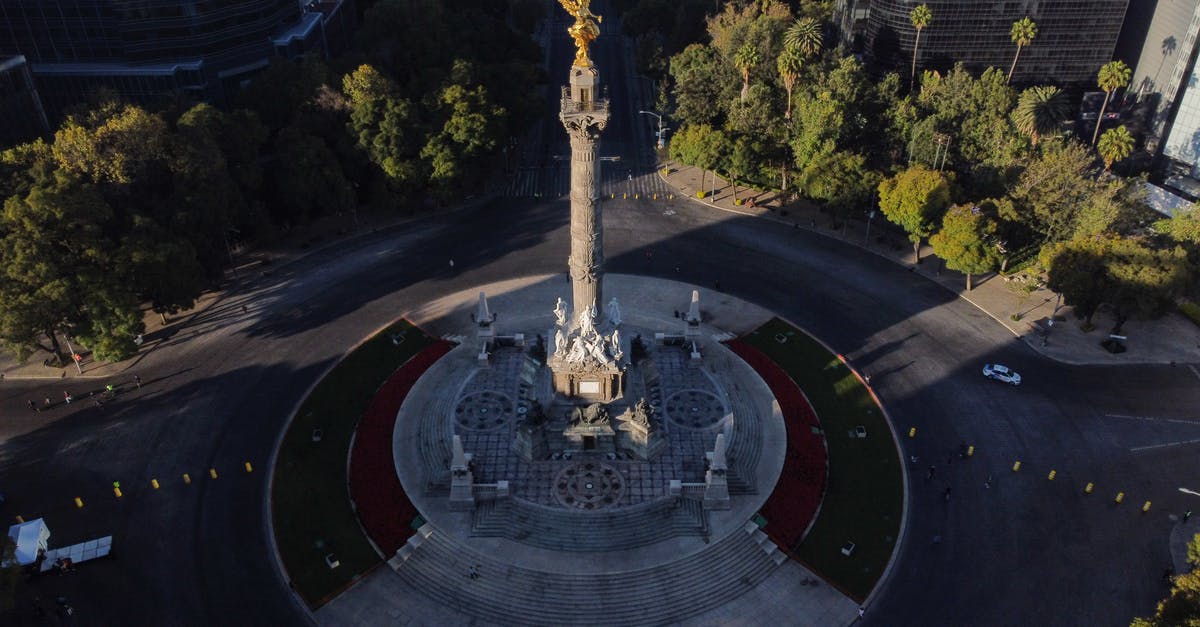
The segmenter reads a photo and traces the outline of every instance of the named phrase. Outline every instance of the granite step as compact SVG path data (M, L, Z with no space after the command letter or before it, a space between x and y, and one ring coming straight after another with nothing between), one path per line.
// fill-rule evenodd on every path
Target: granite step
M753 533L758 530L749 525L712 544L699 553L653 567L617 572L554 573L511 565L474 550L435 529L421 529L422 542L410 550L406 560L393 560L397 574L417 590L438 601L489 624L552 625L649 625L672 624L723 605L748 592L768 577L778 566ZM474 566L479 578L468 577Z
M701 536L708 532L707 517L700 502L690 499L665 499L637 506L598 512L576 512L566 509L542 506L515 499L506 501L479 504L473 514L472 535L482 537L502 537L529 545L548 549L573 552L594 552L637 548L675 536Z

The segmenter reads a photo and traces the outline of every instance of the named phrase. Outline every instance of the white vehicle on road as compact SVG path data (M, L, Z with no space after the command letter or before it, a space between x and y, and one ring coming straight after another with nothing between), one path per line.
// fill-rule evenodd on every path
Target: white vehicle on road
M1001 364L986 364L983 368L982 372L985 377L1013 385L1020 385L1021 381L1021 376L1016 372Z

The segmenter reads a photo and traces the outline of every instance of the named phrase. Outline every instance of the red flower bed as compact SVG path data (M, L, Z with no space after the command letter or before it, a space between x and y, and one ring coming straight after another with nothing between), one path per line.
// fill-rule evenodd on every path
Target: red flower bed
M786 550L792 550L798 544L819 506L825 487L827 467L827 453L823 436L812 429L820 426L818 418L797 385L780 366L759 350L740 340L731 340L727 345L754 369L769 386L780 406L787 430L787 444L785 460L779 480L759 512L769 521L764 530L773 541Z
M418 513L403 490L396 473L393 458L393 430L399 408L414 384L431 365L448 352L455 345L439 340L418 353L396 371L379 389L359 423L351 454L349 470L349 490L361 522L368 535L386 556L393 554L415 532L409 525Z

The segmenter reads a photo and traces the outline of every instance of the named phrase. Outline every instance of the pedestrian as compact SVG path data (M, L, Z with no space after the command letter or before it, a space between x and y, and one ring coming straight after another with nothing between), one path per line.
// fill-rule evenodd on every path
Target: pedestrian
M73 398L73 397L69 392L64 390L63 394L64 398L66 404L70 404L72 402Z
M140 376L138 375L134 375L134 381L137 389L140 389L142 385L142 381Z
M1183 515L1183 522L1186 524L1189 520L1192 515L1192 511L1191 510L1187 510Z
M944 495L944 499L949 502L951 495L952 489L948 486L945 490Z
M449 261L449 266L452 270L455 266L455 263L453 259L451 258Z
M31 410L32 410L36 413L40 413L40 410L36 405L33 400L28 400L27 403Z
M934 478L935 474L935 466L931 464L928 468L927 480L930 480Z
M860 606L858 609L858 618L861 619L864 617L865 611L865 607Z
M989 475L987 479L984 484L986 489L990 489L992 482L992 475Z
M44 398L44 402L43 403L44 407L49 408L52 404L50 397L48 397L48 396Z
M864 375L863 378L865 384L870 385L871 380L871 376L869 375Z
M244 314L247 313L248 313L248 309L246 305L242 304L241 309Z
M468 575L469 579L475 580L479 578L478 565L475 565L470 567Z

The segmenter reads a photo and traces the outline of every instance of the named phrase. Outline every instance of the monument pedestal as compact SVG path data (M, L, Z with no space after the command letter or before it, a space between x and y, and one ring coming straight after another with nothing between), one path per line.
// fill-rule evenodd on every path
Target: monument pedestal
M559 355L553 355L546 361L552 373L552 387L554 392L568 398L579 398L595 402L609 403L622 397L624 387L624 371L617 363L592 361L584 362L571 362Z
M590 451L606 453L612 453L616 452L615 435L607 410L599 403L595 403L586 407L579 407L574 410L570 424L564 429L563 434L569 444L569 448L580 451Z

